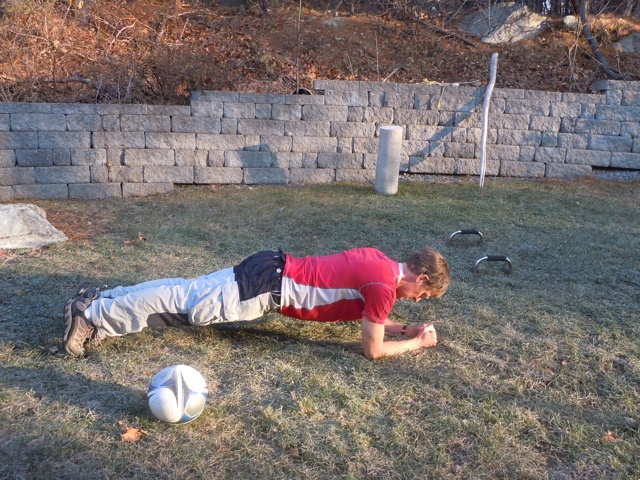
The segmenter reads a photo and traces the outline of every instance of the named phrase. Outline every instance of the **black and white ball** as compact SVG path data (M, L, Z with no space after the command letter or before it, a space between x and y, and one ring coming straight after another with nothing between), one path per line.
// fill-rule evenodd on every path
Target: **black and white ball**
M154 416L163 421L176 424L188 423L198 417L204 409L208 392L206 382L200 373L192 367L184 365L174 365L165 368L156 374L152 380L148 389L147 396L150 409Z

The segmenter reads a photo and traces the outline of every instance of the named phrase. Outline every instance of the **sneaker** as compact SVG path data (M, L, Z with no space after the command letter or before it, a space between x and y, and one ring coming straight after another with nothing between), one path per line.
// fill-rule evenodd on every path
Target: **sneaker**
M63 338L63 343L66 351L70 354L79 357L84 356L84 343L95 335L96 329L84 316L84 312L86 309L97 296L94 291L87 289L80 295L67 301L64 308L65 332Z

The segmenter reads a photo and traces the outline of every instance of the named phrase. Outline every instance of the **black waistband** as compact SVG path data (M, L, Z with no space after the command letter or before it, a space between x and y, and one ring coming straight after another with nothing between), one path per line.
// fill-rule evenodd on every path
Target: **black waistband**
M276 304L280 306L282 277L286 260L286 254L281 250L276 251L264 251L258 252L245 259L238 265L232 268L238 285L240 301L250 299L267 292L271 293Z

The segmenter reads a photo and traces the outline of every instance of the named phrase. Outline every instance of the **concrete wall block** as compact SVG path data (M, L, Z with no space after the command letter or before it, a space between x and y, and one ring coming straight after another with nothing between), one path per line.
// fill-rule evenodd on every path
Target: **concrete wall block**
M635 138L633 143L632 152L635 153L640 153L640 138Z
M0 150L29 149L38 149L38 132L0 132Z
M562 133L568 133L572 134L575 133L575 128L577 120L576 118L572 118L566 117L567 118L562 118L561 123L560 130L558 130Z
M331 153L337 151L337 138L333 137L324 137L298 136L293 138L292 151L305 153L309 152L318 153Z
M191 110L190 106L174 105L147 105L147 113L150 115L168 115L173 117L176 116L191 116Z
M120 121L120 115L103 115L100 116L102 120L102 124L101 128L95 129L94 131L121 132Z
M457 126L470 128L471 127L482 127L482 114L474 112L454 112L454 125Z
M124 149L119 157L119 162L110 162L109 152L107 158L108 164L119 163L123 165L136 165L167 166L175 166L175 154L174 150L166 149Z
M96 111L95 113L102 115L106 114L117 115L145 115L149 112L146 104L95 104Z
M212 103L231 102L239 102L239 92L207 91L195 91L191 93L191 103L196 102L208 102Z
M588 144L589 136L584 134L559 133L557 146L561 148L574 149L586 149Z
M150 115L122 115L120 119L121 131L148 132L171 132L171 117L167 115Z
M518 146L504 145L497 145L493 145L487 146L486 156L487 160L510 161L516 162L520 160L520 149ZM480 153L480 148L478 145L478 153Z
M40 113L44 114L52 112L52 104L44 103L31 103L9 102L0 102L0 113L7 113L12 114L16 113L21 114L36 113Z
M10 115L8 114L0 114L0 131L10 131Z
M62 149L52 149L53 165L58 166L71 166L71 149Z
M576 93L562 92L562 102L571 103L599 104L603 104L606 103L606 96L602 94L586 94Z
M271 165L275 168L302 168L303 160L303 154L296 152L272 152L271 155L272 160Z
M584 165L572 165L552 163L546 165L545 177L568 180L590 175L592 171L591 167Z
M122 183L122 191L123 197L129 198L130 197L140 197L158 194L170 193L174 188L174 183Z
M580 115L578 117L583 118L596 119L597 109L596 105L588 104L582 104L581 109Z
M612 89L605 92L606 100L606 105L615 106L620 106L622 103L622 91L618 89Z
M633 121L638 121L640 118L640 106L619 106L601 105L597 105L597 109L596 118L603 120Z
M67 184L42 184L38 185L13 185L13 194L14 200L31 198L46 199L68 198L68 188Z
M427 157L429 153L429 142L422 140L406 140L402 142L402 146L401 155L409 157ZM377 153L377 147L376 150L370 153Z
M178 133L206 133L217 134L221 133L221 119L201 116L197 117L187 116L175 116L171 118L171 131Z
M61 132L66 130L66 116L61 114L11 114L11 131L59 131Z
M452 129L451 127L446 127L422 125L407 125L406 138L408 140L419 140L442 141L450 141Z
M550 107L550 115L553 117L570 117L574 118L579 117L582 110L582 105L579 103L553 102L551 102Z
M410 157L409 162L409 172L414 173L446 174L454 174L456 166L455 159L451 158L433 157L426 158L418 157Z
M432 94L414 92L414 102L413 109L420 110L431 110L431 103L434 96L439 99L441 95L440 91ZM437 108L433 110L437 112Z
M302 168L317 168L318 166L318 153L308 152L304 152L306 153L302 153Z
M363 154L363 168L367 170L375 170L377 165L377 154L365 153L367 154ZM401 158L405 159L405 163L406 163L408 167L408 161L409 155L405 155Z
M145 148L145 134L142 132L92 132L92 142L93 148L101 149L102 148L110 149L137 148Z
M332 121L330 125L330 137L362 137L366 138L374 136L376 127L374 123L363 123Z
M335 173L335 181L338 182L359 183L362 184L373 184L375 181L376 174L375 170L367 170L361 169L357 170L353 169L338 169Z
M11 167L9 168L0 168L0 185L4 186L8 186L24 184L35 184L36 182L35 167Z
M175 150L175 157L174 161L176 166L206 166L208 159L208 150Z
M306 105L325 105L325 100L324 95L308 95L303 94L299 95L283 95L285 104Z
M307 121L347 121L348 117L348 112L349 110L347 106L313 105L304 105L302 112L302 120Z
M70 198L89 199L98 199L118 197L122 197L122 188L120 183L91 183L89 184L70 184L68 187L68 193Z
M338 138L337 151L337 153L354 153L353 150L353 138Z
M363 155L359 153L318 153L318 168L325 168L358 169L363 168Z
M627 91L623 91L622 106L640 106L640 91L631 91L625 90Z
M560 92L539 91L535 90L524 90L523 100L532 100L536 102L552 102L550 101L558 102L562 100L562 93Z
M603 150L619 152L631 152L634 140L629 137L604 136L598 135L589 135L588 149L597 150Z
M466 141L469 143L481 143L482 139L482 128L467 128L467 134ZM487 129L487 137L486 141L488 145L497 143L498 134L498 130L494 129Z
M606 167L610 166L611 158L611 152L588 150L571 149L567 150L565 163L570 164L588 165L602 167Z
M354 153L375 153L377 154L379 146L379 138L354 138L352 147Z
M237 102L241 103L268 104L284 104L286 101L286 95L281 94L265 93L247 93L241 92L238 94L238 98Z
M289 180L289 169L271 168L245 168L244 170L243 183L248 185L255 184L286 184Z
M76 183L90 183L90 168L87 166L53 166L51 167L35 167L36 183L43 184L56 184L61 183L65 184Z
M444 87L438 84L432 84L422 83L420 84L397 84L397 92L402 93L407 92L422 96L427 95L440 95Z
M302 105L286 105L274 104L271 109L271 119L276 120L290 121L294 121L301 120L302 116Z
M14 150L0 150L0 168L6 168L16 166L16 158Z
M481 159L465 158L455 158L455 174L460 175L480 175L481 169ZM500 172L500 162L495 160L491 161L487 160L485 166L485 176L498 176Z
M272 119L272 104L255 104L255 119L267 120Z
M188 166L144 166L143 171L144 183L165 183L188 184L194 183L194 167Z
M463 127L454 127L452 130L451 134L451 138L452 142L457 143L467 143L468 133L468 129Z
M531 121L529 126L529 130L541 131L546 132L559 132L561 123L561 118L555 117L546 117L542 116L532 115L531 117Z
M109 183L109 173L110 167L104 166L90 166L90 183Z
M295 184L326 184L335 182L336 176L336 171L332 169L299 168L292 168L290 172L290 183Z
M191 109L191 116L201 116L208 117L219 118L223 117L223 101L192 100L190 105Z
M444 144L446 142L438 141L431 141L429 144L429 156L432 157L444 157L444 153L445 149Z
M542 132L542 137L541 146L544 147L557 147L558 145L558 133L554 132Z
M621 122L621 128L620 135L623 136L636 137L640 137L640 121L635 122Z
M348 107L347 122L362 122L364 118L364 111L365 107Z
M233 167L237 168L241 167L250 168L267 168L271 166L272 159L270 152L258 151L227 151L224 153L225 161L225 167Z
M247 144L244 136L238 135L196 134L197 141L196 143L197 149L208 150L219 150L223 151L234 150L243 150Z
M418 125L433 126L438 125L440 118L439 112L423 109L416 110L402 109L394 109L392 119L386 123L398 125Z
M371 92L378 92L382 93L391 92L398 92L399 85L395 83L391 82L373 82L361 81L359 86L360 90Z
M90 131L98 131L102 130L102 118L100 115L92 114L86 114L82 115L66 115L66 130L83 132Z
M325 105L350 106L357 106L364 107L369 106L369 96L367 91L351 91L353 90L341 91L329 90L325 92Z
M19 167L40 167L53 166L53 157L51 149L31 149L27 150L15 150L16 162Z
M224 151L214 150L210 150L206 153L208 153L206 166L211 167L224 167Z
M524 97L525 90L521 89L495 88L492 93L492 97L498 98L513 99L523 99Z
M196 133L177 133L155 132L145 132L145 144L147 149L196 149Z
M439 113L439 121L438 125L443 126L454 126L455 124L456 117L458 114L458 112L454 112L442 111L440 112Z
M489 115L488 124L489 128L493 129L516 130L528 130L530 123L530 115L510 114L498 114L494 115Z
M107 160L106 149L83 149L77 150L71 150L71 165L80 166L105 165L107 164Z
M561 148L554 148L538 147L535 149L534 162L553 163L565 163L566 150Z
M385 95L385 92L369 92L369 107L379 108L383 107Z
M533 162L535 157L535 155L536 147L530 146L522 146L519 150L519 158L518 160L522 162Z
M580 134L588 134L601 135L616 136L620 135L621 129L621 122L619 121L588 119L577 119L575 125L575 133Z
M415 101L415 96L413 92L405 92L399 93L385 92L382 103L382 107L396 108L407 109L413 109Z
M482 108L482 99L478 97L474 96L457 95L446 88L441 96L432 98L431 103L431 108L435 110L454 112L474 112L478 107Z
M219 133L226 135L237 135L237 128L238 120L234 119L222 118L221 121L221 129Z
M549 116L550 112L550 101L546 100L528 99L529 100L509 99L506 104L505 110L505 114L523 114L532 115Z
M617 168L621 168L632 169L640 170L640 152L636 153L630 153L614 152L611 156L611 167Z
M284 121L278 120L269 120L247 119L238 119L238 134L243 135L284 135Z
M259 137L260 145L259 151L274 152L290 152L292 148L292 137L288 136L281 136L263 135Z
M13 188L10 186L0 186L0 202L9 202L13 201L14 197L13 192Z
M542 136L541 132L524 130L498 130L498 143L508 145L523 145L538 146L541 144Z
M500 176L507 177L514 177L537 178L544 177L546 169L545 163L543 163L503 161L500 166Z
M451 158L449 157L473 158L475 148L474 144L465 143L445 142L444 145L444 152L442 156Z
M87 104L65 103L56 103L54 104L50 104L50 112L54 114L77 115L85 115L98 114L97 105L95 104Z
M91 147L91 132L46 132L40 131L38 134L38 141L39 148L77 148L79 149Z
M194 183L199 184L241 184L243 179L243 168L209 167L196 166L194 169Z
M293 137L298 136L329 137L330 133L330 121L285 121L284 135Z
M256 109L254 103L246 103L228 102L223 103L223 117L227 118L248 119L255 119L256 115Z

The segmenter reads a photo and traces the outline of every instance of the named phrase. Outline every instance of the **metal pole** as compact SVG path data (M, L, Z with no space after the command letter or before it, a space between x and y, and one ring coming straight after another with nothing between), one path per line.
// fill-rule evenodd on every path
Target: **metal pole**
M479 182L480 188L483 188L486 168L486 143L488 127L488 119L491 94L495 84L496 77L498 53L494 53L491 57L490 72L490 81L485 91L482 118L481 156L481 161L480 180Z

